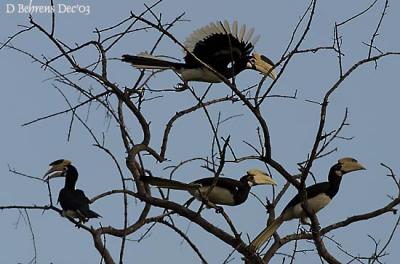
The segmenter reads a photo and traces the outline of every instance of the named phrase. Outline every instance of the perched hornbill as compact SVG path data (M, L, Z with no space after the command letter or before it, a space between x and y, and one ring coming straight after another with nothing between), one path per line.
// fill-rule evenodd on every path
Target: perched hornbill
M60 190L58 200L63 210L63 216L74 218L78 218L80 222L87 222L91 218L96 218L101 216L93 211L89 207L90 201L85 195L83 191L75 188L76 183L78 178L78 173L77 169L73 166L69 160L60 159L55 161L50 164L51 168L47 171L44 177L47 180L57 177L65 177L65 186Z
M324 182L315 184L306 188L307 198L307 203L310 210L314 213L316 213L327 205L338 192L341 181L344 174L355 171L365 169L356 159L347 157L339 160L338 163L331 167L328 177L328 182ZM286 206L279 217L277 218L254 239L251 243L251 247L255 250L259 249L275 232L283 222L291 220L296 218L300 218L302 223L307 223L307 215L302 206L302 202L299 194L297 194Z
M192 182L188 184L177 181L150 176L144 176L140 178L145 182L156 187L180 190L186 190L197 199L201 201L207 200L209 206L214 207L218 204L221 205L225 205L234 206L239 205L246 201L249 193L252 186L266 184L275 185L276 183L273 179L264 172L256 169L248 170L248 173L239 180L235 180L230 178L219 177L215 185L207 197L206 196L215 178L213 177L203 178Z
M258 40L259 36L252 38L254 32L253 28L246 30L246 25L242 25L239 30L237 21L233 21L231 27L227 21L218 21L198 29L189 36L184 43L185 48L192 53L199 59L224 76L229 79L246 69L251 69L259 71L263 74L275 79L274 64L271 60L264 56L257 53L252 53L255 44ZM135 56L127 55L122 55L122 61L130 63L136 68L145 69L171 69L180 74L185 84L189 81L198 81L212 83L222 82L220 78L204 67L189 53L184 56L185 63L181 63L164 60L148 54L143 53Z

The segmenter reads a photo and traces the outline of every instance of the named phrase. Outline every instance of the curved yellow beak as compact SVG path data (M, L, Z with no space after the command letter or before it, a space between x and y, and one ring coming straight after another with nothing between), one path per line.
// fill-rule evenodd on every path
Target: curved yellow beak
M57 160L49 164L49 166L51 166L49 170L44 174L43 179L48 180L52 178L59 177L63 177L63 171L64 167L71 164L71 161L63 159L59 159L61 160Z
M366 168L360 163L355 159L350 157L346 157L339 160L338 161L338 162L341 166L341 170L346 173L361 170L365 170Z
M276 78L276 74L274 70L275 65L274 64L271 60L263 55L261 55L257 53L253 53L252 56L253 59L249 66L253 69L254 69L260 72L265 75L269 76L271 79L275 80Z
M252 180L253 184L256 185L277 185L277 183L265 172L261 170L257 169L250 169L247 173L248 175L253 177Z

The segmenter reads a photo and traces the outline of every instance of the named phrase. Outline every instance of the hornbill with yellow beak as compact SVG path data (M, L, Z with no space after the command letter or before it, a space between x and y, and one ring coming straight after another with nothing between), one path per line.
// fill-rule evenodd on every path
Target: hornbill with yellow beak
M276 183L273 179L264 172L257 169L251 169L239 180L235 180L230 178L218 177L217 182L210 192L209 191L214 181L215 177L203 178L192 182L188 184L177 181L151 176L145 176L141 177L142 181L151 185L163 188L181 190L185 190L187 191L198 200L203 201L207 198L208 206L217 207L214 205L225 205L234 206L242 204L247 200L251 187L255 185L275 185ZM206 196L208 192L208 196Z
M341 181L344 174L351 172L365 169L356 159L348 157L339 160L338 163L331 167L328 177L328 182L324 182L315 184L306 188L308 208L314 213L316 213L328 204L338 192ZM302 201L300 196L298 193L286 206L279 217L277 218L266 228L252 241L250 246L255 250L257 250L272 236L282 223L296 218L300 218L302 223L307 223L307 215L302 206Z
M122 55L122 61L132 64L135 67L141 69L171 69L180 74L185 84L189 81L198 81L212 83L218 83L222 81L219 77L207 69L200 63L196 59L196 57L222 75L227 79L231 78L246 69L252 69L258 71L263 74L275 79L276 75L274 71L274 63L266 57L257 53L252 53L254 47L260 36L253 37L254 32L253 28L246 30L246 25L242 25L239 30L237 21L234 21L231 26L227 21L219 21L200 28L195 31L185 40L184 45L189 52L193 53L194 56L185 52L184 63L179 63L161 59L157 57L144 53L135 56L127 55Z
M93 211L89 207L90 201L85 195L83 191L75 188L76 183L78 178L78 173L77 169L73 166L69 160L60 159L55 161L50 164L51 168L47 171L44 177L47 181L53 178L60 177L65 177L65 186L61 189L59 193L58 200L63 210L62 215L66 217L78 218L80 222L87 222L91 218L96 218L101 216Z

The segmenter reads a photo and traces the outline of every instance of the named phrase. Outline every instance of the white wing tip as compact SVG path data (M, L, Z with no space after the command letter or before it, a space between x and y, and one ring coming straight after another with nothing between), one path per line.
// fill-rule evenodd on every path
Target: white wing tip
M237 39L242 42L246 43L250 43L254 46L261 36L259 34L252 39L254 31L254 28L250 28L246 30L246 25L242 24L239 29L237 20L234 20L231 25L228 20L219 21L211 22L209 24L194 30L184 42L185 47L191 52L193 51L197 43L204 40L213 35L218 34L230 34Z

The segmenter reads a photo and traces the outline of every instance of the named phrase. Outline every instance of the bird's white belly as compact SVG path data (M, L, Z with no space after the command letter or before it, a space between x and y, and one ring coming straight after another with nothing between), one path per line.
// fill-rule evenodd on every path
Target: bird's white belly
M232 194L227 189L218 187L219 186L215 186L212 190L208 196L208 201L209 201L215 204L230 205L232 205L234 202ZM204 198L208 191L208 188L200 188L201 196L197 190L193 190L189 192L197 199L201 201L203 196L203 200Z
M216 75L207 69L203 68L197 68L193 69L185 69L180 72L181 74L182 79L186 81L196 81L213 83L217 83L221 82L221 79Z
M78 215L76 211L72 210L63 210L62 213L63 216L66 217L74 218L78 218Z
M308 199L308 206L313 213L316 213L326 206L326 205L330 203L331 199L328 195L324 194L320 194L310 199ZM289 209L285 215L284 220L288 220L296 218L302 218L307 217L307 216L302 207L301 203L299 203L294 206L291 210Z

